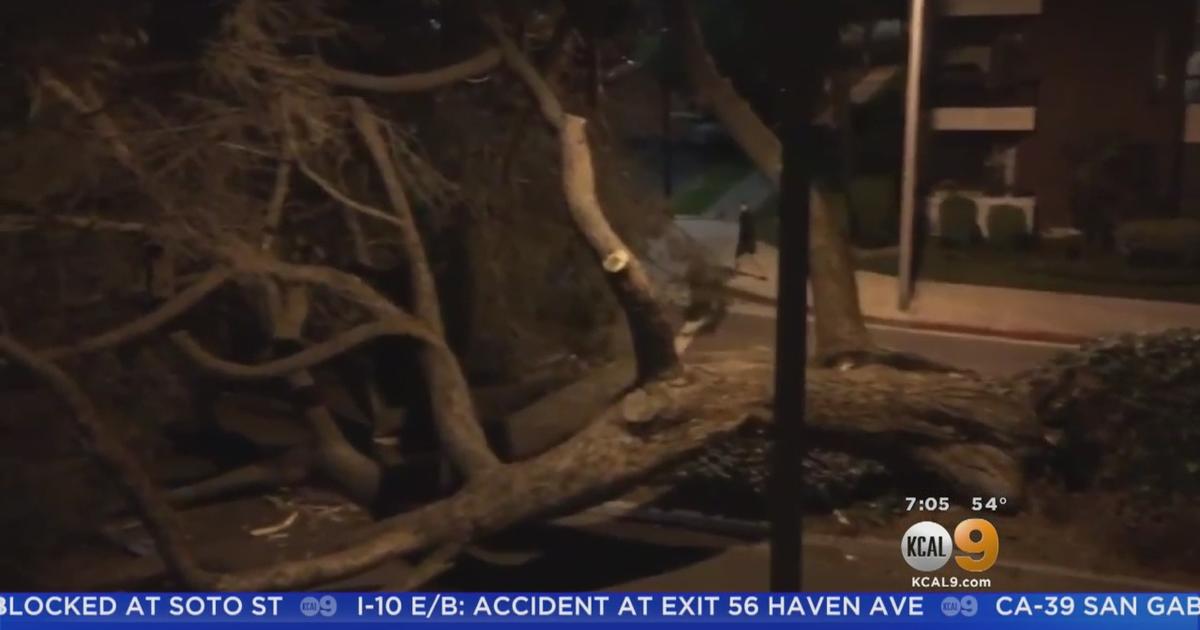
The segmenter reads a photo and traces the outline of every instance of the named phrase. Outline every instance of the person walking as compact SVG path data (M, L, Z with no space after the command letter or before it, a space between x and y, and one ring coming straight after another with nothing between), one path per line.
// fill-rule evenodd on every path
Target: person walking
M765 278L765 274L756 257L757 249L757 240L755 218L747 204L743 203L739 207L737 244L736 248L734 269L735 273L741 273L743 264L747 262L759 278Z

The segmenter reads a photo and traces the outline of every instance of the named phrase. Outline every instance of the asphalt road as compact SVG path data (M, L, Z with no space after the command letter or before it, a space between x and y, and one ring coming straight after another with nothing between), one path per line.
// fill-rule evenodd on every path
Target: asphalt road
M988 376L1005 376L1033 367L1068 349L1063 345L1012 340L972 335L881 326L871 326L871 332L881 346L894 350L915 353L946 364L975 371ZM757 347L774 348L776 323L772 308L753 305L737 305L713 334L698 337L688 349L689 353L730 351ZM810 325L810 350L812 347L812 329Z

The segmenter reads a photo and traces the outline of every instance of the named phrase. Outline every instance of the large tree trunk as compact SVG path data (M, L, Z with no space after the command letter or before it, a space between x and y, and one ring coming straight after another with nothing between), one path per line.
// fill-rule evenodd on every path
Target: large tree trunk
M840 228L826 190L814 185L810 203L810 280L812 284L818 353L825 356L869 350L872 345L862 317L853 266L846 238ZM687 72L696 93L713 110L737 143L763 174L779 186L783 167L783 149L780 140L722 74L707 51L699 23L691 8L689 0L671 0L672 14L682 47Z

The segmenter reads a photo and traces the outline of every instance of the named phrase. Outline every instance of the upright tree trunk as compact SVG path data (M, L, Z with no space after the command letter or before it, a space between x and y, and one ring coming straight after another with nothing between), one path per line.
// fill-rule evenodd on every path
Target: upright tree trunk
M817 349L824 356L871 349L872 345L862 317L849 247L837 221L825 190L812 185L810 204L811 269ZM729 80L721 75L715 62L706 49L699 23L691 9L689 0L672 0L673 21L682 49L687 72L698 96L710 106L745 153L774 184L780 185L783 163L783 147L779 139L740 95ZM800 60L788 58L785 63L794 64Z
M836 128L838 163L838 182L843 191L846 202L846 235L851 239L860 233L856 219L853 183L857 168L855 151L856 143L853 115L852 89L854 81L854 74L847 72L835 72L832 76L830 100L830 112Z

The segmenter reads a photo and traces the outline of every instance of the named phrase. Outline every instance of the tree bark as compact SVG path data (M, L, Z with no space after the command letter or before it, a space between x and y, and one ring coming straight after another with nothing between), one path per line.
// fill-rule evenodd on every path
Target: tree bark
M825 356L867 350L873 346L863 320L849 247L837 221L826 190L813 186L810 204L810 279L812 286L818 353ZM672 14L682 47L687 74L698 96L711 107L738 144L760 171L778 187L781 179L783 160L782 144L773 131L767 127L729 80L721 75L715 62L706 50L702 31L688 0L671 0Z
M955 375L900 371L884 366L871 366L848 371L809 370L808 429L835 445L897 461L935 475L964 498L975 496L1004 496L1017 508L1024 496L1022 457L1039 446L1043 436L1031 410L1015 400L998 396L982 381Z

